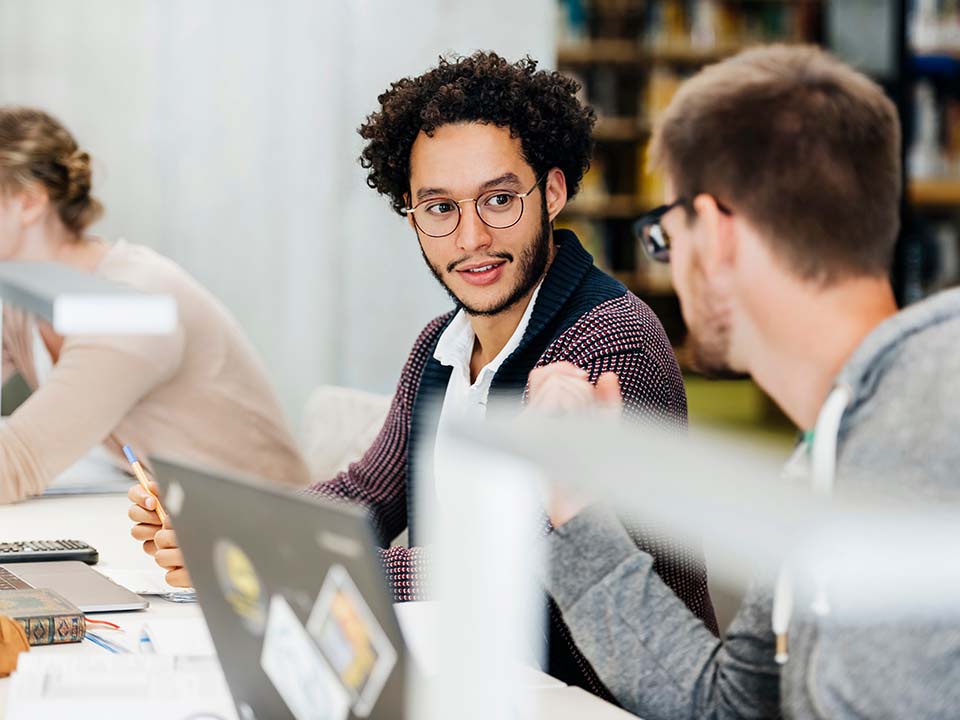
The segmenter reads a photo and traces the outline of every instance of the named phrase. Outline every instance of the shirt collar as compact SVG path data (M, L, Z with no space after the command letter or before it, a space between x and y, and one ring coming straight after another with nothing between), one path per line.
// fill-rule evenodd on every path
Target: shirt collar
M475 334L465 311L462 307L452 319L438 340L434 354L434 358L443 365L462 370L469 367L475 341ZM494 359L484 367L481 372L496 371L520 344L532 317L543 282L543 280L535 289L516 329L506 344Z

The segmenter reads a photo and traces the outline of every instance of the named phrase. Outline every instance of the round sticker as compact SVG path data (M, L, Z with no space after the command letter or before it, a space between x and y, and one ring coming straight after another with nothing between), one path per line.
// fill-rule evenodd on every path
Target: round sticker
M223 596L251 633L258 635L263 635L266 620L267 602L259 578L249 557L235 544L227 540L218 540L214 546L213 553L214 567Z

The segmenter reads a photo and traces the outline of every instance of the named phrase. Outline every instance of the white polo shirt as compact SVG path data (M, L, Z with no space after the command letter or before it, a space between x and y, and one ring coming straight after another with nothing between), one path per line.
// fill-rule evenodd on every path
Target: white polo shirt
M456 314L438 340L434 356L439 363L452 369L444 398L438 423L434 459L434 473L438 498L443 504L444 488L455 481L461 459L444 452L452 418L482 419L485 415L490 388L494 377L501 366L519 345L529 324L542 283L536 288L516 329L506 344L494 359L481 369L475 382L470 383L470 364L476 338L468 316L463 308Z

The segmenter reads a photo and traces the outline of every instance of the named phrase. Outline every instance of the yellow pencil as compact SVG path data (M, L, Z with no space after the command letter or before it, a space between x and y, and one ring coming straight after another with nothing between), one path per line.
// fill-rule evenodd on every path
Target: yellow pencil
M123 451L133 470L133 473L144 490L156 500L156 511L162 523L167 524L168 515L162 506L159 499L150 486L145 470L135 454L128 445L123 445Z

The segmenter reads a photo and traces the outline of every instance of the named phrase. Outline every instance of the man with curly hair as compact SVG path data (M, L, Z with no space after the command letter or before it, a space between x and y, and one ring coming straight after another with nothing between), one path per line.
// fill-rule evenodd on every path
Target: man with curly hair
M618 380L628 416L655 419L682 428L686 423L686 401L681 375L661 324L646 305L598 268L572 232L552 229L553 221L576 192L591 157L594 112L576 99L577 83L555 72L538 71L532 59L510 63L494 53L478 52L469 57L447 60L420 76L398 80L379 97L380 106L358 130L366 142L361 159L369 186L388 197L394 209L410 223L428 267L454 301L456 308L430 322L413 345L383 429L363 458L337 477L308 489L320 495L365 505L385 547L407 528L411 546L383 549L383 563L398 602L424 597L428 550L419 546L412 501L414 480L425 481L413 466L423 443L434 442L434 487L440 504L456 478L458 459L446 453L445 429L453 415L483 416L491 392L524 404L529 373L536 367L564 360L576 367L573 373L616 395ZM658 574L711 629L716 627L701 558L686 549L672 547L650 529L631 528L639 547L655 555ZM561 679L610 698L551 603L548 671ZM167 529L157 535L157 547L171 547L172 535Z

